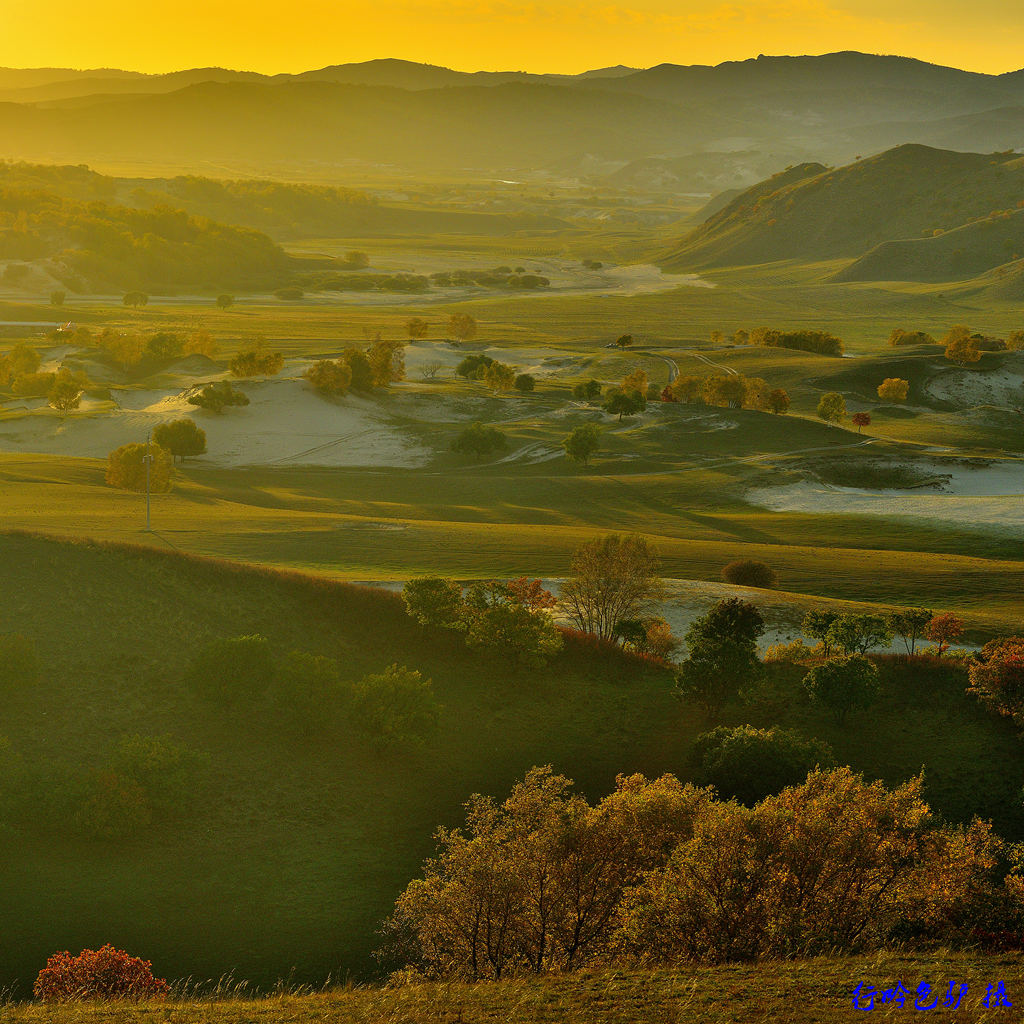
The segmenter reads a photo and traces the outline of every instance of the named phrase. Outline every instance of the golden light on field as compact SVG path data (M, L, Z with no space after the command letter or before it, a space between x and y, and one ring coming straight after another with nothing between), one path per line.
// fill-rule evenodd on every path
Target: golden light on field
M214 65L268 72L295 72L332 64L389 56L471 70L488 69L571 72L620 63L644 67L663 62L712 64L764 53L818 53L848 49L909 55L939 63L992 73L1015 69L1024 64L1024 16L1017 0L907 0L897 5L875 0L748 0L744 1L636 0L625 4L563 0L541 3L530 0L380 0L372 5L331 0L300 0L286 5L270 0L154 0L142 6L122 0L50 0L43 8L17 0L0 0L0 66L120 67L155 72Z

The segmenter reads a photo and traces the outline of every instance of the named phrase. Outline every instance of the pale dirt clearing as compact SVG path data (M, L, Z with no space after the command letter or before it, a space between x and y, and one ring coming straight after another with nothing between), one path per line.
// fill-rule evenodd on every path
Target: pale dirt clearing
M930 379L924 389L926 394L933 399L967 409L983 406L1024 409L1024 357L1014 356L1001 369L985 371L974 369L951 368L943 371Z
M101 458L124 443L143 442L157 424L188 416L207 432L208 454L195 459L194 463L221 466L268 465L302 465L364 467L408 467L422 465L432 457L432 452L405 436L376 401L350 396L338 402L316 396L299 380L272 380L240 383L239 388L250 398L250 405L214 414L187 404L188 388L174 391L144 390L114 393L120 407L100 413L70 413L63 422L52 410L37 407L23 414L0 419L0 450Z
M911 463L931 473L948 477L948 482L936 488L919 488L911 490L874 490L830 485L815 481L805 481L783 486L749 490L744 498L750 503L773 511L875 516L921 519L962 529L1020 536L1024 526L1024 460L1006 459L972 467L963 460L946 462L939 460Z

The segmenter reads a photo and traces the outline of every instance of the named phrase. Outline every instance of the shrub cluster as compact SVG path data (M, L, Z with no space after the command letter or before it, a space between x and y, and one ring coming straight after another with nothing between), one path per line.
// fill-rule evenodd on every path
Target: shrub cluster
M166 980L154 977L151 962L140 959L106 944L98 950L85 949L75 957L66 951L50 956L45 967L40 972L33 986L34 996L46 1002L63 1002L81 1000L150 999L166 996L170 991Z

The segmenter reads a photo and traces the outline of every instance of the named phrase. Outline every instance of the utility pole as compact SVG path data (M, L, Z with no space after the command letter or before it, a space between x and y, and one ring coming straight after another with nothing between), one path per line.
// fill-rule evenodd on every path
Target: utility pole
M150 515L150 468L153 461L153 457L150 453L152 431L147 435L146 453L143 457L146 469L146 532L150 532L150 524L151 520Z

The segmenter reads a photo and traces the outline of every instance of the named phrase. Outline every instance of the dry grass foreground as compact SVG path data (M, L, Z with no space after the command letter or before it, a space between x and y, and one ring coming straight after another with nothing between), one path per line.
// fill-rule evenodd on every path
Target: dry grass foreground
M545 1024L740 1024L775 1021L799 1024L869 1020L925 1019L949 1022L1018 1021L1024 1004L1024 966L1016 954L987 955L941 951L929 954L878 953L865 956L666 969L605 971L477 984L427 983L394 988L351 988L306 995L167 1001L148 1003L9 1004L0 1008L2 1024L82 1024L86 1022L200 1024L299 1024L330 1021L339 1024L477 1024L500 1021ZM883 991L900 981L912 993L903 1006L878 1003L868 1017L852 1005L852 991L859 981ZM928 981L940 1007L950 982L969 985L959 1010L915 1011L914 1000L919 983ZM989 985L1003 980L1013 1009L986 1009L982 1004Z

